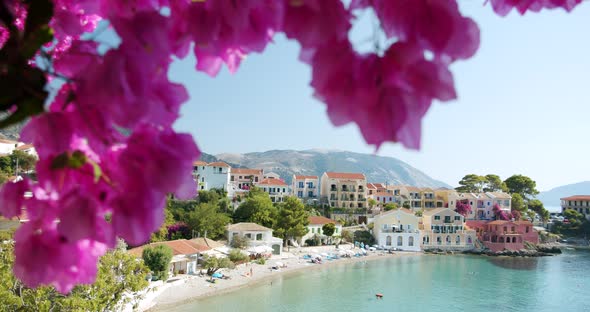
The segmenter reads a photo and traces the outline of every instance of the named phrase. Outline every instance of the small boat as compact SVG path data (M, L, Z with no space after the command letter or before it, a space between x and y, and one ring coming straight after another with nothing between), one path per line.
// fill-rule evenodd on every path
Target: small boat
M383 298L383 294L379 293L377 293L376 296L377 299L382 299Z

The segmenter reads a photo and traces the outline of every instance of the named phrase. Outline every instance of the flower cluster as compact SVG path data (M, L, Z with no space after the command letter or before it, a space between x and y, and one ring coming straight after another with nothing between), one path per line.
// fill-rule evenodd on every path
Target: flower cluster
M455 211L465 217L471 213L472 212L472 208L468 200L458 200L456 204L456 206Z
M496 202L493 207L493 212L497 220L511 220L509 219L513 216L512 215L511 213L508 213L501 209L499 205Z
M529 11L538 12L543 9L549 9L562 8L569 12L582 2L582 0L489 0L491 3L493 9L498 15L505 16L514 8L522 15Z
M224 63L233 73L247 54L263 51L275 33L281 32L301 45L300 59L312 67L312 86L316 97L325 103L331 121L336 125L356 122L367 142L378 147L385 141L400 142L410 148L420 148L420 122L434 100L449 101L457 97L449 66L454 62L472 57L479 47L479 30L474 21L461 15L456 0L351 0L346 5L340 0L64 0L46 0L54 10L48 25L54 38L43 47L43 55L51 57L47 80L55 76L65 79L43 114L32 118L20 134L23 140L34 144L39 156L36 182L26 180L5 185L0 191L0 213L7 217L18 216L25 207L30 221L17 230L14 273L29 286L52 283L60 292L67 292L76 284L93 282L97 259L121 237L133 246L145 242L163 221L166 194L173 193L180 199L195 196L196 186L191 174L192 165L201 153L190 135L176 133L172 127L189 95L183 86L167 79L172 57L185 58L192 49L197 61L196 69L215 77ZM392 44L384 51L362 54L355 51L348 37L356 11L373 9L385 35ZM28 1L0 0L0 9L11 9L11 25L0 25L0 48L11 40L11 30L27 28ZM492 0L493 10L504 15L514 6L521 12L559 6L570 10L580 0L550 0L524 1ZM108 21L121 40L121 45L99 52L97 42L82 38L84 33L92 32L102 20ZM37 7L33 18L44 9Z

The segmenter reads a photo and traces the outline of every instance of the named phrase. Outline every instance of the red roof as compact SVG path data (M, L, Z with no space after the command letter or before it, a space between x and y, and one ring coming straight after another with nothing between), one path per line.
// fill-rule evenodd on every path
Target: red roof
M295 175L295 179L299 180L300 179L318 179L318 177L316 176L300 175Z
M339 179L359 179L364 180L366 179L364 174L360 173L345 173L329 172L324 173L326 174L328 178Z
M182 255L193 254L211 249L211 248L194 243L189 241L185 239L170 241L159 242L153 243L130 249L128 252L133 255L137 257L141 257L145 247L152 247L160 245L165 245L171 248L173 252L173 255Z
M341 223L339 223L334 220L321 216L309 216L308 218L310 226L311 225L322 225L330 223L337 224L339 225Z
M15 149L20 150L24 150L32 148L33 148L35 147L31 144L25 144L20 146L19 146Z
M272 179L265 179L261 181L258 185L272 185L287 186L287 185L283 180L279 179L274 179L270 178Z
M561 200L565 200L572 201L570 200L577 201L590 201L590 195L574 195L569 197L561 198Z
M256 169L238 168L232 168L231 173L233 174L237 174L256 175L261 175L263 174L263 170L261 169Z
M202 161L195 161L193 164L193 166L206 166L207 164L206 162Z
M395 196L391 193L389 193L385 191L377 191L371 195L376 196L390 196L392 197Z
M224 162L213 162L208 164L207 165L207 166L224 167L230 167L229 165Z

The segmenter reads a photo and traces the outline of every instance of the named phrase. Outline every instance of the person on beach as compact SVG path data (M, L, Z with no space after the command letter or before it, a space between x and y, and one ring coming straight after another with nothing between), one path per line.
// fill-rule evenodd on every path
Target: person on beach
M254 276L253 275L253 270L254 269L250 268L250 277Z

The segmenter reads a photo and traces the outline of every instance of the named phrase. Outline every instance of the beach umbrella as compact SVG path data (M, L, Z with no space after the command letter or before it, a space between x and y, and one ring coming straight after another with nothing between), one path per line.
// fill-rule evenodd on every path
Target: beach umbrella
M212 277L215 278L222 278L223 275L221 273L217 272L213 274Z

